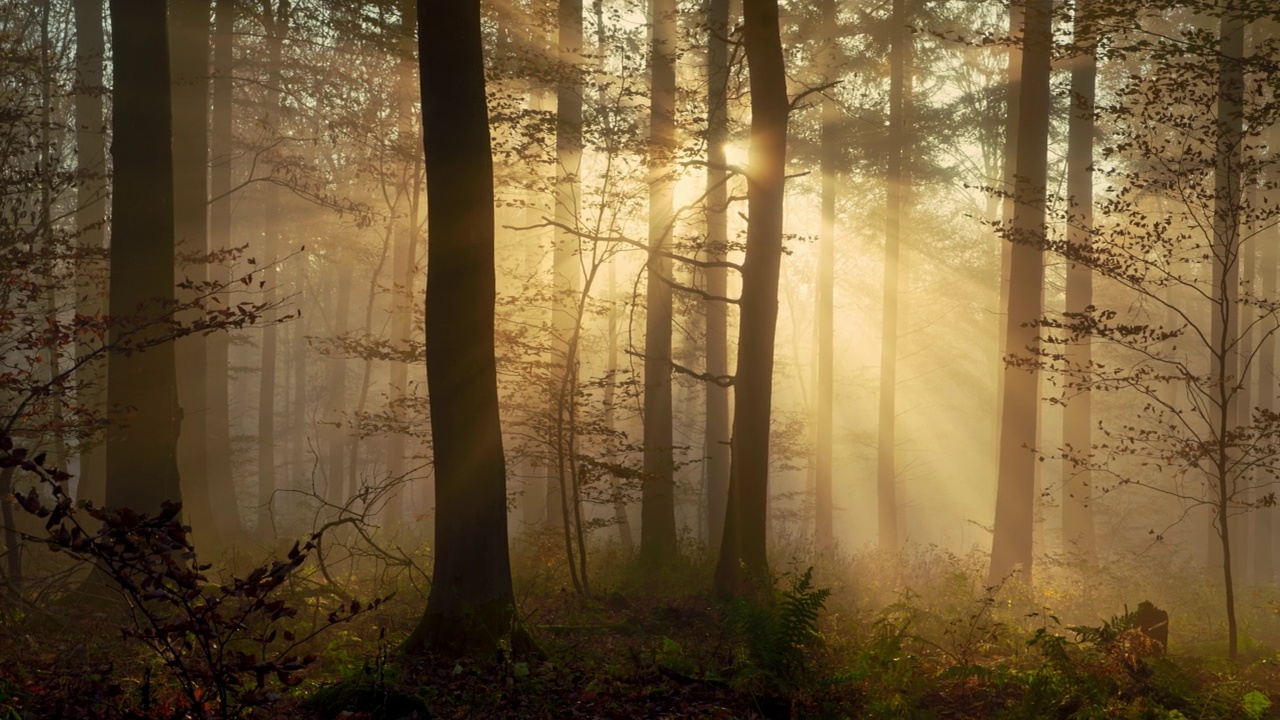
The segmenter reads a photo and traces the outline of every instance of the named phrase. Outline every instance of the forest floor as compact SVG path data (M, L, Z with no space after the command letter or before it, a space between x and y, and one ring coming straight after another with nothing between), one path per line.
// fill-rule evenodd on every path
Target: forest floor
M1213 594L1179 596L1171 609L1171 653L1165 655L1125 611L1143 598L1131 597L1108 614L1092 609L1111 600L1081 581L1037 588L981 586L981 557L962 558L934 549L904 560L893 573L883 570L884 559L865 556L781 570L773 598L725 603L707 593L710 562L692 561L657 578L640 576L616 550L602 551L590 596L574 592L552 551L518 558L517 593L523 624L535 636L539 653L513 657L507 652L462 661L399 655L395 649L413 628L425 600L407 574L395 575L376 563L354 566L302 564L261 603L276 615L250 615L242 627L224 618L215 646L250 659L213 668L199 659L210 631L194 620L171 617L161 627L121 602L53 591L67 567L51 560L42 593L26 587L28 603L0 594L0 720L218 717L220 712L237 717L362 720L417 718L1097 718L1163 719L1280 717L1280 654L1257 638L1280 632L1267 590L1243 596L1245 633L1239 660L1226 661L1218 623L1196 621ZM296 665L263 663L282 639L303 638L316 628L321 632L300 646ZM387 597L387 602L362 604L351 614L352 597ZM206 594L237 585L226 581L203 588ZM1071 615L1092 618L1092 624L1068 625Z

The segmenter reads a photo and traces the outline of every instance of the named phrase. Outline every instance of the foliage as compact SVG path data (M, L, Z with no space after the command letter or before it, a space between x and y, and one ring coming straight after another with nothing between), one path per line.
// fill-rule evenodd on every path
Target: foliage
M45 507L37 489L14 497L26 511L45 519L48 547L92 564L97 573L81 591L92 597L105 579L123 595L133 623L123 633L140 641L160 659L177 683L192 716L234 718L283 699L275 684L288 689L302 680L298 672L317 659L300 652L301 646L327 628L346 621L364 610L381 605L381 598L366 606L355 600L329 611L325 622L295 633L299 608L279 598L279 591L316 548L319 533L303 544L295 543L284 561L275 561L221 584L208 579L209 564L199 562L187 528L180 519L181 504L167 502L155 517L129 509L97 508L86 501L76 508L60 483L68 477L63 471L43 468L43 453L31 459L6 436L0 435L0 467L18 467L41 476L55 500L52 508ZM88 531L77 516L80 509L99 524L97 530Z
M746 647L750 667L761 674L777 689L784 692L792 691L810 670L812 662L808 651L823 638L818 628L819 616L832 592L825 588L815 588L812 581L813 571L811 567L792 580L787 589L775 592L771 602L763 603L751 598L737 598L729 608L729 622L741 635Z

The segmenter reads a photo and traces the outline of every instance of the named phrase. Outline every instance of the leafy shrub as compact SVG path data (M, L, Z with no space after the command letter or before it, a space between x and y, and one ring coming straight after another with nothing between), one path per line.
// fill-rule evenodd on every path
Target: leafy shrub
M125 635L139 640L157 655L176 681L189 714L198 717L236 718L255 708L271 705L283 698L276 686L289 688L302 681L299 672L316 659L300 652L303 645L322 631L382 602L377 600L367 607L354 600L331 611L323 622L297 635L291 621L300 611L278 596L282 587L315 549L318 533L304 544L295 543L284 561L275 561L218 585L204 574L212 566L200 563L180 515L181 503L166 502L155 517L129 509L97 508L85 502L77 509L61 484L68 476L61 471L43 468L43 456L29 460L8 439L0 435L0 467L18 467L38 475L54 498L53 508L45 507L37 490L13 496L25 510L46 520L47 546L94 565L100 579L110 582L123 595L134 624L125 628ZM91 533L78 521L79 509L101 524Z
M787 589L775 592L771 602L767 604L740 598L730 607L729 616L730 623L743 637L751 665L782 692L791 692L809 670L810 662L807 650L822 637L816 624L830 594L830 589L814 587L812 581L813 568L811 567L793 580Z

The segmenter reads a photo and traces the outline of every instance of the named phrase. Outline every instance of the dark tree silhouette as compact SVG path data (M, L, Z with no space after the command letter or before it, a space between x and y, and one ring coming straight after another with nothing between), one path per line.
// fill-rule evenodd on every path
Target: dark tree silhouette
M111 0L110 15L114 43L112 116L114 173L109 310L113 319L110 342L137 345L170 332L166 319L172 314L175 294L174 273L174 223L169 60L165 0ZM182 416L177 397L174 344L166 341L139 352L113 353L108 361L108 401L115 421L107 436L107 505L158 513L163 502L181 500L175 448Z
M766 543L769 444L773 371L782 240L783 200L788 104L776 0L744 0L744 41L750 76L751 102L751 142L748 172L748 224L746 253L743 265L738 364L735 379L736 400L731 452L731 471L728 507L714 585L719 594L735 594L768 579Z
M425 615L403 646L406 651L433 651L455 654L492 649L512 631L514 606L509 562L506 517L506 483L494 353L494 196L479 0L419 0L418 9L419 48L428 211L428 256L426 318L426 356L434 461L436 506L435 555L432 584Z

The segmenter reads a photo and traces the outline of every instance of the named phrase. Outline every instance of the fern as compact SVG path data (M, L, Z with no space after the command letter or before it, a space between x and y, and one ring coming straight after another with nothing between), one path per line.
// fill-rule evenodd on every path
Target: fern
M809 568L794 580L786 590L776 591L771 603L763 604L747 600L738 600L730 610L730 621L745 641L748 659L751 665L780 691L789 693L809 669L809 657L806 650L822 639L816 624L830 594L830 589L813 587L812 578L813 569Z

